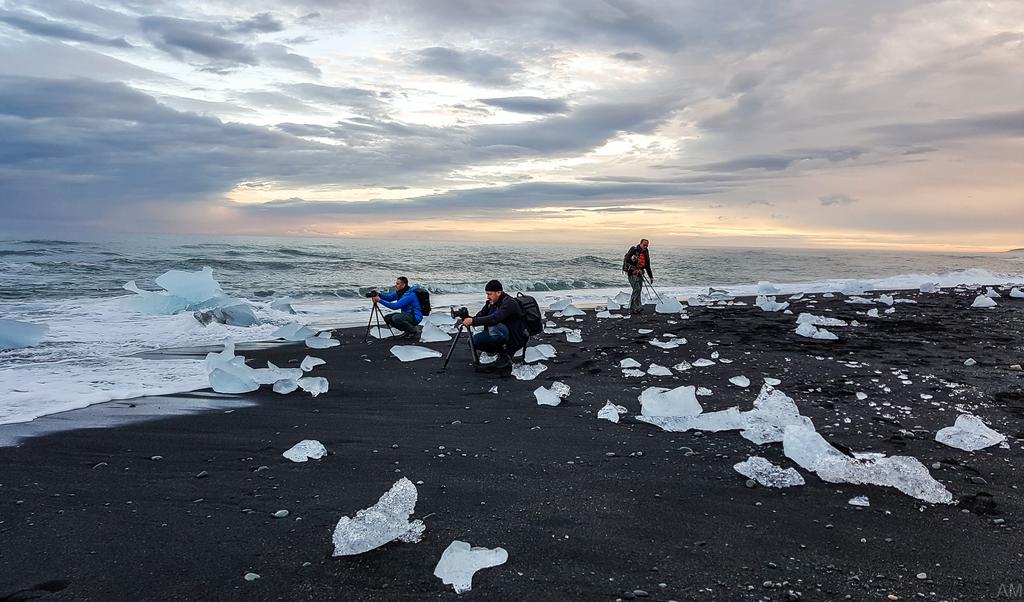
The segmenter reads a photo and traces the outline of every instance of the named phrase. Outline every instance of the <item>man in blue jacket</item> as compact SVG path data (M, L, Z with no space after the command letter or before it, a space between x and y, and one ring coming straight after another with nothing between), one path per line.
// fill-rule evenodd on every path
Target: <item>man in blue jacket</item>
M383 316L385 321L388 325L404 332L403 338L413 339L417 334L417 326L423 317L422 311L416 291L416 286L409 286L407 277L401 275L395 280L395 293L380 293L372 298L374 304L379 304L390 309L400 311Z

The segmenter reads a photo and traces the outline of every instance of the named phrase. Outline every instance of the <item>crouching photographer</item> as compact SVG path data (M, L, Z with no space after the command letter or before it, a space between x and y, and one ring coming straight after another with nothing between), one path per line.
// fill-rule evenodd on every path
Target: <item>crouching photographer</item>
M420 296L426 294L425 290L421 292L417 286L409 286L408 279L404 276L400 276L395 280L395 293L379 293L374 291L369 295L375 305L379 304L390 309L400 311L383 316L384 320L389 327L395 328L403 332L403 338L414 338L417 334L417 327L424 315L430 313L421 306Z
M487 301L481 310L474 317L465 317L462 321L463 326L485 326L485 331L473 335L473 344L477 350L492 353L498 353L499 359L489 367L494 370L511 368L511 356L527 343L527 333L524 312L517 300L504 293L501 282L492 279L485 287Z

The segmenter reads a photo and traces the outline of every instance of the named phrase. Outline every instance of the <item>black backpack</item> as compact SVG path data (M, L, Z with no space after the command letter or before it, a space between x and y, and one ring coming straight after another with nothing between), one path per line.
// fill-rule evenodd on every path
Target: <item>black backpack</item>
M419 303L422 315L427 316L431 314L430 292L420 286L414 289Z
M543 315L537 302L534 297L517 293L516 300L519 304L523 312L527 332L531 335L537 335L543 332Z

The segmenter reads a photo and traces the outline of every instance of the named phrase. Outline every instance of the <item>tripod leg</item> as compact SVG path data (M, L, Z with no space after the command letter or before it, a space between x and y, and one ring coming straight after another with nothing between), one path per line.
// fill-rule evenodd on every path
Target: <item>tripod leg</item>
M378 318L377 316L378 329L381 329L380 323L383 318L383 313L381 309L377 306L377 312ZM393 328L384 319L384 323L387 325L392 336L395 336L396 334Z
M363 343L366 343L369 336L372 322L374 317L374 312L371 308L371 313L369 317L368 322L364 336Z
M458 328L456 336L453 341L445 357L441 371L445 370L449 362L455 348L456 348L458 341L462 334L464 328L461 324ZM470 345L473 346L472 339L470 340ZM475 352L474 355L475 358Z

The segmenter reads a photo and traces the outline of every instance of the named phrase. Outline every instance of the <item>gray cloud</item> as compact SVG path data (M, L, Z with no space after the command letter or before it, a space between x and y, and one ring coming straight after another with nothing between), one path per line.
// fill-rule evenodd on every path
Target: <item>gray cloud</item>
M821 205L826 207L833 206L841 206L850 205L858 201L855 199L845 194L830 194L818 198Z
M251 65L258 65L258 60L252 49L245 45L220 36L215 33L222 30L209 24L193 20L167 17L142 17L139 23L156 47L183 61L187 52L220 62L236 65L240 64Z
M332 86L309 83L287 84L283 88L293 95L315 103L336 106L356 108L373 113L383 110L384 104L381 100L382 95L372 90L353 87L344 87Z
M550 99L527 96L478 99L484 104L497 107L507 111L528 114L535 114L539 115L565 113L569 110L568 103L561 99Z
M986 137L1024 137L1024 110L1017 111L992 113L924 122L901 123L872 127L868 131L879 135L888 141L903 144L918 144L952 140Z
M3 9L0 13L0 21L27 33L34 35L72 41L85 42L105 46L124 48L130 48L131 46L124 37L116 38L105 38L73 26L27 15L20 15Z
M698 165L690 168L698 171L729 172L752 170L775 171L784 171L800 161L824 161L830 163L839 163L855 160L867 153L867 149L855 147L839 147L835 148L809 149L794 149L778 155L758 155L734 158L726 161Z
M274 17L269 13L261 13L249 18L234 22L230 27L231 31L242 34L253 33L263 33L278 32L283 30L284 26L282 22Z
M618 59L623 61L634 62L642 61L646 58L642 53L638 52L619 52L612 55L611 54L612 58Z
M463 50L441 47L429 47L417 51L414 64L422 70L454 78L485 85L502 87L511 85L513 77L521 70L521 66L515 61L489 53L473 50Z

